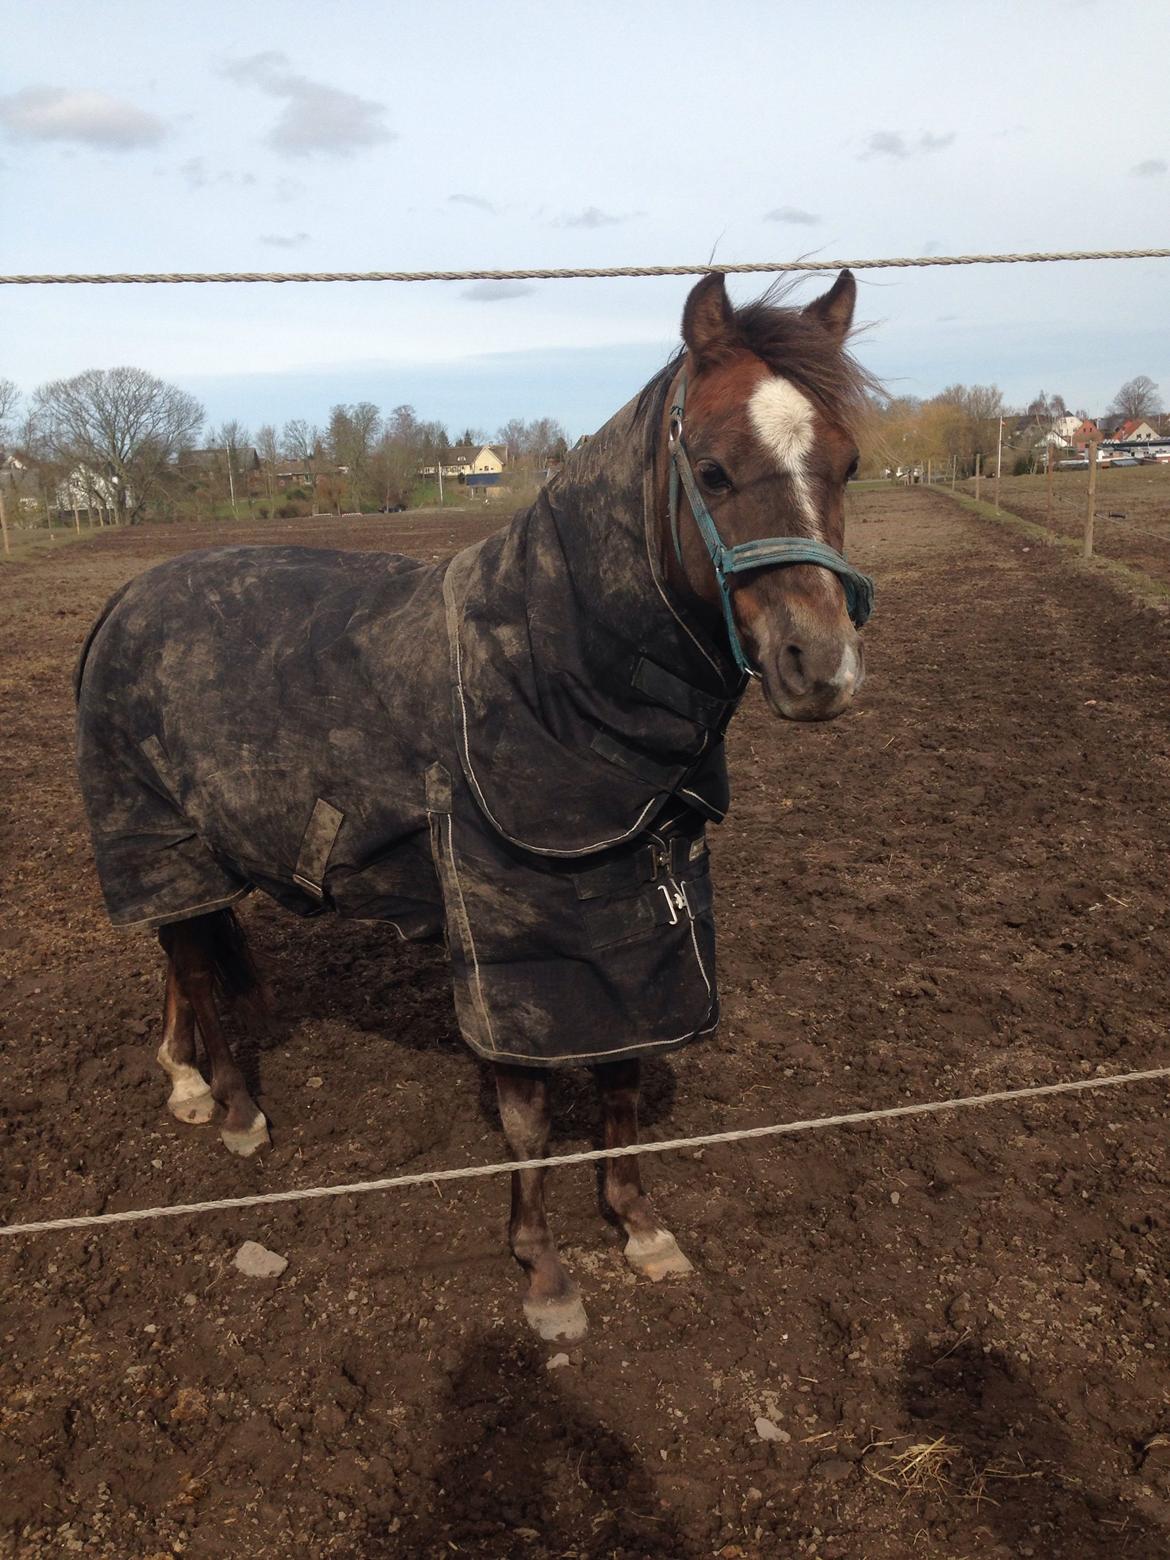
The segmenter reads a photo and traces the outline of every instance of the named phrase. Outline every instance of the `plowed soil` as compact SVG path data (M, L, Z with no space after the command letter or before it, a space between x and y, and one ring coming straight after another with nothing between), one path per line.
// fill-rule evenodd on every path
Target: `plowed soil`
M506 1179L0 1242L0 1554L216 1557L810 1557L841 1560L1157 1556L1170 1552L1170 1342L1165 1088L1153 1084L647 1159L651 1192L697 1268L692 1279L656 1287L627 1272L588 1167L554 1175L554 1223L585 1296L592 1331L562 1365L526 1329L505 1237ZM1167 1064L1167 826L1170 792L1166 621L1062 560L917 489L859 496L850 548L880 582L864 689L850 714L826 728L780 724L753 694L730 733L734 812L713 838L725 1018L717 1037L648 1068L645 1134L662 1138ZM70 665L91 619L121 580L172 551L249 538L440 554L480 533L482 514L202 529L139 528L0 570L4 838L0 951L0 1218L16 1220L226 1196L505 1158L490 1090L456 1031L441 949L405 947L377 926L293 919L257 898L243 908L275 995L272 1031L237 1038L273 1128L274 1147L255 1162L231 1159L214 1132L172 1122L155 1062L163 971L150 935L114 934L104 921L71 766ZM588 1075L557 1075L554 1152L593 1145L598 1124ZM246 1279L231 1263L246 1238L289 1258L281 1278Z

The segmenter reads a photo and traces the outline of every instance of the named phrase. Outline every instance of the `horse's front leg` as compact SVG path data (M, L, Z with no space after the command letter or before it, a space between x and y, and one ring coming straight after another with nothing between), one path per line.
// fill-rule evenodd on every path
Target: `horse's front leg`
M587 1319L578 1288L561 1261L548 1227L544 1201L545 1169L513 1171L509 1239L512 1252L530 1278L523 1304L528 1322L543 1339L575 1341L586 1335ZM520 1160L544 1157L550 1128L547 1078L542 1070L493 1063L502 1125L514 1156Z
M632 1268L656 1281L693 1272L692 1264L683 1254L673 1234L661 1222L642 1188L639 1157L631 1155L605 1161L604 1194L606 1205L628 1235L624 1253ZM641 1065L637 1059L600 1064L595 1069L604 1107L605 1147L610 1148L630 1146L638 1142L638 1107Z

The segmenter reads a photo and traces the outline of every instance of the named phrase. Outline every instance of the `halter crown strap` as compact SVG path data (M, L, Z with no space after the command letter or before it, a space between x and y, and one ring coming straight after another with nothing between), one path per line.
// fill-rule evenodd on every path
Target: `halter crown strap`
M759 675L745 654L733 614L728 576L748 569L806 563L830 569L841 580L851 621L860 629L873 611L874 585L872 579L854 568L841 553L819 540L799 537L774 537L755 539L728 547L722 539L696 483L683 440L683 414L686 390L686 376L683 372L671 410L669 440L671 462L669 474L669 508L673 543L681 567L683 559L679 529L679 488L680 482L713 566L732 653L741 671L753 676Z

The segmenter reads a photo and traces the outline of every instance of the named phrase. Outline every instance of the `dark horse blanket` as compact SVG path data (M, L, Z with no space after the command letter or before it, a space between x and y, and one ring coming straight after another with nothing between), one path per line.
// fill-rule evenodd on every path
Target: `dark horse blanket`
M405 939L447 934L462 1034L483 1057L535 1064L608 1060L674 1047L714 1028L718 1015L705 820L722 818L728 799L721 735L743 687L728 653L670 602L653 547L652 443L662 396L621 410L507 528L436 566L388 555L278 547L235 547L182 556L141 574L113 598L86 643L77 672L79 768L104 895L114 924L157 926L227 905L257 886L291 909L391 922Z

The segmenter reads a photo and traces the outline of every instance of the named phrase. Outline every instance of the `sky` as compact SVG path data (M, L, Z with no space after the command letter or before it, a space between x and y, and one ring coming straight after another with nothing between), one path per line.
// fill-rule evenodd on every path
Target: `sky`
M931 0L818 0L817 5L697 0L498 0L498 4L267 0L147 5L138 0L10 0L0 67L0 250L3 272L516 268L850 258L997 251L1170 246L1170 121L1164 0L1132 0L1119 35L1100 7L1071 0L941 6ZM0 373L24 389L89 368L134 363L198 395L213 422L324 421L333 402L365 400L492 433L510 417L556 416L572 437L598 427L673 351L688 281L676 278L529 283L0 288ZM1170 406L1170 260L861 272L857 355L898 394L929 395L953 381L997 383L1014 405L1043 389L1098 415L1124 380L1147 373ZM767 278L732 279L733 299L754 297Z

